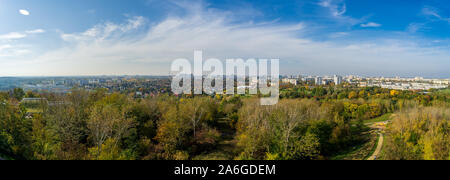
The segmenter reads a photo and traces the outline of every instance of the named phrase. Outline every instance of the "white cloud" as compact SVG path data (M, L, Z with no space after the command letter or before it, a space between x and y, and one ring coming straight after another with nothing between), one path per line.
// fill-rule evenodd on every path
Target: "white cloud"
M21 39L26 37L27 35L22 33L16 32L10 32L12 33L4 34L0 35L0 40L6 40Z
M410 23L407 28L407 31L411 33L414 33L424 31L431 29L431 27L426 25L430 23L430 22L439 21L444 21L450 23L450 18L442 17L444 16L440 15L439 10L436 8L429 6L424 6L426 7L422 8L422 14L429 18L429 20L425 22L420 22L422 23L416 22Z
M410 23L407 28L407 31L411 33L414 33L429 29L431 29L425 25L427 24L425 23Z
M32 34L45 33L45 30L41 29L36 29L34 30L25 31L27 32L25 33Z
M31 51L27 49L22 46L16 46L8 44L4 44L6 45L0 45L0 58L3 57L7 57L8 59L12 58L21 57L21 56L26 55L31 53Z
M365 24L361 24L361 27L381 27L382 25L377 23L371 22Z
M344 37L350 35L350 33L346 32L335 32L337 33L333 33L329 36L332 38L337 38Z
M435 17L440 19L442 18L438 13L436 9L431 7L425 7L422 9L422 13L426 15Z
M37 29L33 30L25 31L24 33L20 32L12 32L5 34L0 34L0 40L7 40L7 41L11 40L22 39L27 37L27 34L34 34L43 33L46 31L42 29Z
M12 48L12 46L8 44L4 45L0 45L0 51L3 51L1 50Z
M353 42L327 41L315 41L305 37L306 32L315 30L302 22L290 24L264 23L257 24L251 23L231 23L236 21L225 13L207 10L202 7L200 13L195 10L183 16L170 16L161 22L150 24L142 17L131 17L124 23L103 23L79 33L62 34L61 38L67 43L62 48L51 51L31 59L6 63L0 60L0 66L6 70L1 73L15 74L19 72L23 75L88 75L153 74L168 75L171 61L178 58L192 59L194 50L203 50L205 59L212 57L221 59L232 58L281 58L281 73L334 74L350 73L361 74L378 74L438 72L448 73L446 67L450 66L448 59L449 51L436 48L421 47L418 43L407 40L384 39L367 41L361 40Z
M319 6L320 5L323 7L329 8L333 16L337 16L336 17L344 15L346 12L347 11L345 2L341 0L323 0L319 2Z
M428 6L427 6L422 9L422 13L427 16L429 16L437 19L441 21L445 21L449 23L450 23L450 18L448 18L444 17L439 14L439 10L436 8Z
M30 15L29 11L28 11L24 9L20 9L19 12L21 14L26 16Z
M330 7L331 5L332 0L323 0L319 2L319 6L320 5L324 7Z
M120 30L124 31L127 31L138 28L143 25L145 21L144 17L140 16L138 16L128 19L128 25L127 23L125 27L121 27L122 29Z
M337 21L338 23L348 25L356 25L361 23L364 22L367 17L357 18L346 15L345 15L347 11L347 6L345 0L320 0L318 4L320 6L326 8L328 12L330 17Z
M137 16L128 19L126 23L122 24L117 24L109 22L102 24L97 25L81 33L67 34L62 34L61 37L64 41L79 43L82 42L99 42L110 39L115 39L115 38L119 39L125 35L128 37L133 34L127 34L131 31L135 30L139 28L144 24L145 20L142 16Z

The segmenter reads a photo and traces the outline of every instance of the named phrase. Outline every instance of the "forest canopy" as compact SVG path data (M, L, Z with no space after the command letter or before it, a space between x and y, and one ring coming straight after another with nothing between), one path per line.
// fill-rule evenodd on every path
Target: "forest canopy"
M341 153L367 142L368 128L365 121L388 114L393 114L386 131L386 142L384 146L384 159L427 159L434 160L450 158L450 127L449 94L438 91L427 94L410 91L400 91L377 88L307 87L287 87L282 90L280 103L273 106L260 106L258 97L217 95L213 96L178 96L162 94L145 98L136 98L132 94L112 93L102 89L94 91L74 90L68 94L25 92L20 89L0 93L0 156L16 159L49 160L182 160L195 159L276 160L308 160L329 159ZM24 102L23 98L39 98L43 101Z

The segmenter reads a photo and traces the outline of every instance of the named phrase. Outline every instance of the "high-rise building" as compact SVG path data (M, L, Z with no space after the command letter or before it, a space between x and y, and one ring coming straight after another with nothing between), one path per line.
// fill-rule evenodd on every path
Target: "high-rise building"
M315 81L316 85L323 85L323 82L322 77L316 77Z
M339 85L342 84L342 80L343 80L342 76L335 75L334 77L334 81L335 85Z
M298 80L297 79L293 79L285 78L281 80L283 82L281 83L287 84L298 85Z

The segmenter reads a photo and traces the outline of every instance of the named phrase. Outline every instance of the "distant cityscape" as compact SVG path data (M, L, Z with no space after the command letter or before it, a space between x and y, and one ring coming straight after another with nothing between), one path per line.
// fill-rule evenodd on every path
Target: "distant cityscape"
M74 88L81 88L87 90L94 90L99 88L103 88L113 92L117 91L129 93L134 93L138 96L144 97L160 93L166 93L170 91L171 80L171 76L91 76L89 77L6 77L0 78L0 90L10 90L16 88L21 88L26 91L64 93L68 93ZM387 89L404 90L419 90L442 89L448 88L450 84L450 79L429 79L421 77L408 78L396 77L365 77L354 75L341 76L337 75L327 76L295 75L285 75L281 77L281 84L285 84L298 85L302 83L315 86L340 85L351 85L361 87L379 87Z
M0 90L10 90L16 88L21 88L25 91L45 92L62 93L68 93L75 88L81 88L89 91L101 88L106 89L112 92L134 93L138 96L144 97L160 93L167 93L170 89L170 80L169 76L92 76L90 77L8 77L0 78Z
M311 85L328 85L332 84L336 85L340 85L344 83L361 87L379 87L387 89L402 90L420 90L441 89L448 88L450 83L450 79L428 79L421 77L409 78L395 77L391 78L387 77L365 77L353 75L343 76L336 75L332 76L311 76L293 75L288 76L282 76L282 83L284 83L296 85L301 82L305 82Z

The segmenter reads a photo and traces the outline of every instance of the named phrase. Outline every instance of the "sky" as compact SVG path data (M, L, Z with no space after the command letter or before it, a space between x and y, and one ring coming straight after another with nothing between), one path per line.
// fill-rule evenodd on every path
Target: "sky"
M217 58L223 60L230 58L246 58L280 59L280 74L339 75L385 76L450 78L450 2L438 0L251 0L41 0L0 0L0 76L67 76L90 75L169 75L171 62L179 58L193 59L194 50L203 50L204 59Z

